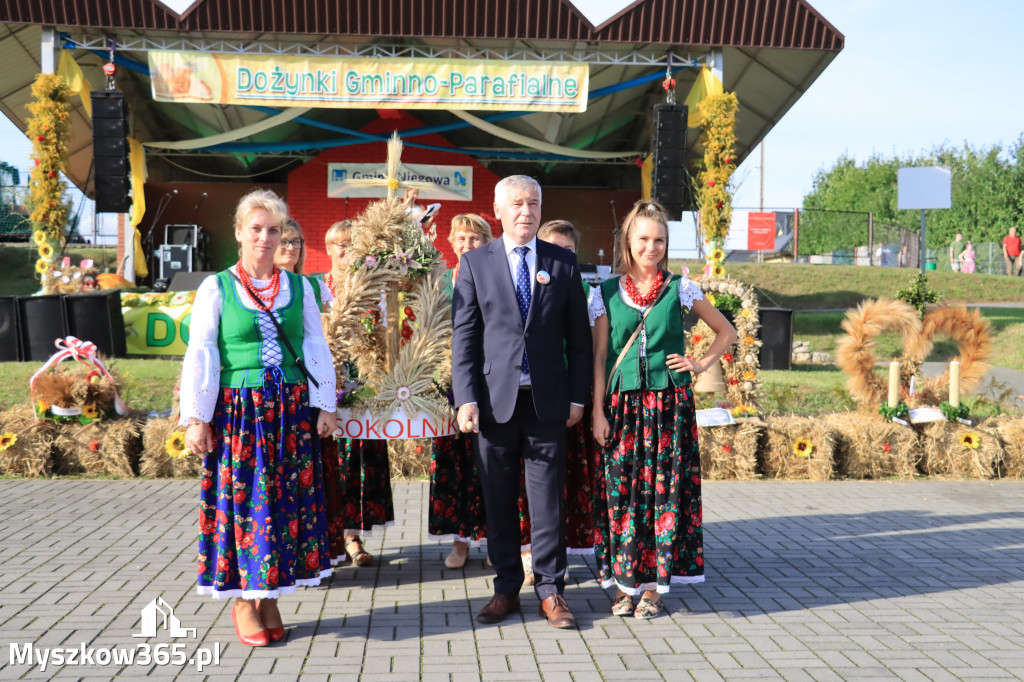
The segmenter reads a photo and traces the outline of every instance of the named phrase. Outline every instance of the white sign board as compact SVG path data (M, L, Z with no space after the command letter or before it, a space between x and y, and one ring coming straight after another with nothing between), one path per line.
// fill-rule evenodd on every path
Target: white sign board
M741 251L747 251L748 233L748 223L749 211L739 210L733 210L729 229L722 247L726 252Z
M420 198L426 200L436 200L471 201L473 188L473 168L469 166L457 166L418 164L402 164L397 177L402 181L431 182L438 188L420 191ZM386 179L386 164L348 163L328 163L327 195L332 198L345 197L362 197L379 198L387 196L387 189L383 181L381 186L365 187L352 185L350 181L362 179Z
M697 216L696 212L684 212L680 221L668 221L669 246L667 254L669 258L678 259L699 259L698 243Z
M907 167L898 169L898 210L948 209L952 208L951 193L951 170L947 167L935 166L931 167Z

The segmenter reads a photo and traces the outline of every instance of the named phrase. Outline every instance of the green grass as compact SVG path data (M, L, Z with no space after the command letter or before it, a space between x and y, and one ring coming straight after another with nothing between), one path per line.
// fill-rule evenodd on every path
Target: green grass
M181 365L181 360L141 359L115 359L107 366L120 375L124 383L124 390L121 397L131 410L148 412L152 410L163 411L171 408L174 388ZM29 380L33 373L39 369L40 363L30 362L12 363L0 363L0 406L6 407L19 403L27 403L29 399Z
M33 244L5 244L0 246L0 291L5 295L31 295L40 290L39 280L35 276L34 269L37 253ZM68 245L64 255L71 258L71 262L76 265L83 259L92 258L101 272L106 271L115 271L117 267L116 247L101 247L89 245Z
M907 287L916 270L881 267L781 264L728 263L726 267L727 275L754 286L759 290L760 301L763 306L790 308L797 310L853 307L867 299L883 297L894 298L897 289ZM931 271L928 275L929 287L941 294L946 303L1021 302L1024 306L1024 277L1012 277L978 274L967 275L951 272ZM703 262L686 261L691 273L700 273L703 267ZM678 273L681 261L672 261L671 268Z
M991 323L993 347L990 363L1024 372L1024 308L980 308L983 316ZM793 329L794 340L809 341L812 352L828 352L835 359L836 345L846 335L840 326L846 315L842 312L796 312L794 316ZM882 359L900 355L902 342L896 334L883 334L878 337L877 356ZM955 343L944 338L936 341L928 361L948 361L958 352Z

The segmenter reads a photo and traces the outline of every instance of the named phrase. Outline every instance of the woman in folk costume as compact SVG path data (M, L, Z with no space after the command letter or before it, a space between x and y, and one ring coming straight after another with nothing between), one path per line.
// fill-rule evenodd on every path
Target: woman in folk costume
M592 554L594 544L592 503L595 472L597 464L597 448L591 432L590 409L588 405L580 422L568 428L566 462L566 484L564 500L566 543L567 552L571 554ZM577 253L580 237L578 230L567 220L553 220L543 223L537 234L537 238ZM534 577L532 569L531 536L531 526L525 489L525 480L522 480L519 502L523 565L525 577L524 585L534 585ZM583 286L592 316L595 307L589 303L593 298L600 295L600 290L584 282ZM591 317L590 321L592 327L595 319Z
M676 583L695 583L704 581L699 450L690 372L702 372L716 362L737 337L734 328L691 280L667 272L668 218L659 203L640 201L627 216L619 235L620 275L603 282L590 314L595 321L593 424L594 439L602 448L594 503L595 551L603 588L614 584L618 590L611 613L649 619L665 610L660 596ZM685 338L683 315L689 309L713 329L717 336L702 359L684 358ZM642 596L634 609L632 598Z
M462 568L467 560L470 543L477 544L485 536L486 528L483 501L474 458L472 434L457 433L433 440L430 470L430 497L428 515L428 535L435 539L454 538L452 550L443 562L447 568ZM445 273L445 286L450 298L458 275L460 258L465 253L492 240L491 227L485 219L476 214L461 214L453 217L448 238L456 258L456 264Z
M330 563L334 566L347 560L344 537L345 521L343 510L347 468L343 468L339 458L337 440L332 434L322 438L320 445L321 460ZM275 257L275 264L283 270L300 274L309 281L321 313L335 298L321 275L312 276L304 274L305 255L304 238L300 225L291 217L287 217L281 242Z
M300 586L314 586L330 573L318 439L336 429L335 377L312 288L304 278L273 266L287 212L284 202L271 191L256 190L242 198L235 213L235 236L240 245L239 263L201 283L193 304L190 341L183 363L179 422L186 426L186 446L203 457L200 502L198 592L220 598L235 597L231 615L241 643L257 647L284 638L285 631L276 599Z
M373 527L390 525L395 521L387 444L385 440L355 440L335 438L342 497L332 492L328 494L328 521L332 547L344 548L344 553L335 549L336 563L350 560L356 567L371 566L373 558L364 548L360 534L371 535ZM334 223L325 234L325 246L331 261L331 271L322 276L332 301L336 296L335 281L341 281L350 264L347 254L352 242L352 221L346 220ZM337 372L347 376L356 370L351 362L337 358ZM387 316L382 304L382 317L386 320ZM343 538L339 544L339 531Z

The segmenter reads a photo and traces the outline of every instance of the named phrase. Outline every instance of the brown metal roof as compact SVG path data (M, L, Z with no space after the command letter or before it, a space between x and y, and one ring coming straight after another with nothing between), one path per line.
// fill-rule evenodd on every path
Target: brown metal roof
M806 49L840 51L845 38L805 0L639 0L596 28L567 0L201 0L182 17L154 0L0 0L0 23L47 25L66 28L161 30L213 33L438 38L646 43L676 45Z

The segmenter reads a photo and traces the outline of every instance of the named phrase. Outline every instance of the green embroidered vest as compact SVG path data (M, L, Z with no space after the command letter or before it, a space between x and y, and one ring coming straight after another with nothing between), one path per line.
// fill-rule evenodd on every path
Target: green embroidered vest
M323 312L324 307L322 299L322 294L320 285L320 281L324 275L303 275L304 278L309 281L319 310Z
M639 355L641 337L636 338L617 369L615 376L609 376L618 357L640 322L643 312L628 305L619 294L619 277L608 279L601 283L601 293L607 313L610 327L606 363L607 391L663 390L671 385L677 387L691 384L691 372L674 372L666 366L667 355L673 353L683 355L685 351L685 334L678 292L680 276L672 275L664 285L668 290L663 292L644 322L646 334L646 353L643 364Z
M216 274L222 301L222 307L218 338L221 367L220 386L234 388L255 388L263 386L266 367L262 360L265 341L259 322L259 312L245 307L239 298L232 276L228 270ZM290 299L287 305L275 311L291 345L298 351L301 347L304 337L303 316L303 277L283 270L281 275L288 278ZM284 343L279 341L278 345L283 359L279 365L286 383L294 384L303 383L305 379ZM272 323L268 323L267 329L276 338L278 333Z

